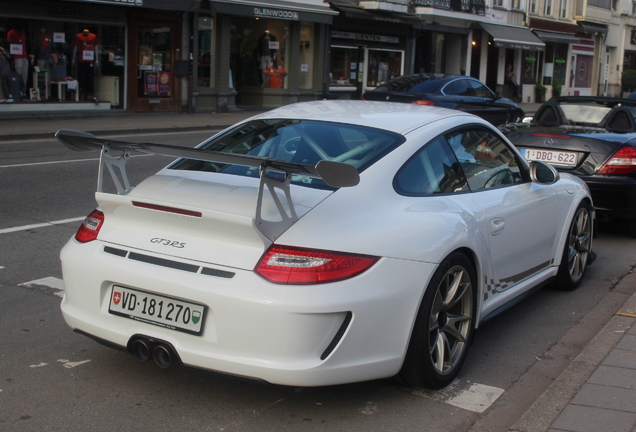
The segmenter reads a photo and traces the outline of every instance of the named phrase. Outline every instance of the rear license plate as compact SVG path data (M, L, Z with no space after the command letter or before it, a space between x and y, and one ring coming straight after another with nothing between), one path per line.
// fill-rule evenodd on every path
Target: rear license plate
M201 334L205 310L205 306L194 303L123 287L119 286L114 286L111 293L109 308L109 313L142 322L155 325L169 329L197 335Z
M570 166L577 166L577 153L547 150L529 149L522 149L520 151L523 156L528 160L542 161L553 165Z

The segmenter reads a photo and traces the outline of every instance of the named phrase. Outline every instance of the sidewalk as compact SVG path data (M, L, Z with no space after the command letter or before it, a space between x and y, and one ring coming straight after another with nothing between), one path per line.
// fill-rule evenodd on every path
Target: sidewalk
M555 377L544 374L540 360L506 392L512 399L500 404L475 423L471 431L476 432L636 432L636 274L630 273L603 299L600 314L603 318L599 333L571 360L565 349L557 345L550 350L564 362L563 370ZM0 140L50 138L61 128L91 132L98 136L128 133L154 133L196 130L217 130L227 127L263 111L236 111L227 113L178 114L172 113L114 113L68 118L61 117L0 119ZM527 394L537 380L545 383L546 390L535 396L536 400L527 410L516 413L514 395ZM582 329L575 326L564 337L575 341ZM527 115L532 115L540 104L521 104ZM506 417L515 425L499 424ZM608 322L607 315L614 315Z

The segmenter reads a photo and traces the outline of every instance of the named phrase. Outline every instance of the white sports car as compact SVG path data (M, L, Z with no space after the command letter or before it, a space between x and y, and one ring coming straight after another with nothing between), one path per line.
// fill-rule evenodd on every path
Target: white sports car
M65 292L61 307L68 326L102 343L127 350L143 361L153 358L162 368L177 363L298 387L331 385L396 376L405 384L438 388L448 385L460 371L475 331L485 320L548 282L567 290L576 288L594 257L592 242L595 215L589 191L582 181L540 162L528 163L498 130L477 116L441 108L367 101L316 101L285 106L246 120L210 138L196 148L115 141L80 132L60 130L56 136L72 150L102 150L96 208L61 252ZM132 188L124 166L133 151L174 156L180 159ZM103 175L110 171L117 193L106 193Z

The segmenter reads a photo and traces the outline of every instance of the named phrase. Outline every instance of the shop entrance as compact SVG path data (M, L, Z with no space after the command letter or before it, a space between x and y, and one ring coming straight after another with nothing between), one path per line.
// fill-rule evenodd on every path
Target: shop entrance
M132 45L129 73L130 96L129 105L131 110L136 112L159 111L176 111L178 107L175 82L175 45L177 37L174 23L167 22L151 22L137 21L132 24L130 33Z

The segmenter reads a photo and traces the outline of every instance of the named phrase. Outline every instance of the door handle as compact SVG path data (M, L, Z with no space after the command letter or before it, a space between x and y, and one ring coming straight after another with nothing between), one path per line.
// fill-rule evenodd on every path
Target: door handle
M490 224L491 233L494 237L495 236L499 234L504 230L505 226L505 221L501 218L496 218L492 220Z

